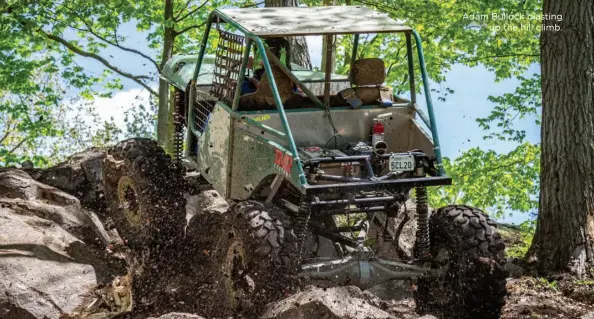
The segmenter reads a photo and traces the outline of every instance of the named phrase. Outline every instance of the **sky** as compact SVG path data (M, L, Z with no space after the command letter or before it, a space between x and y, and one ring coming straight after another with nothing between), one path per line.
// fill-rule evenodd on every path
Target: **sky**
M509 79L496 83L494 74L480 66L472 68L461 65L454 65L451 70L446 73L446 82L439 84L432 83L432 88L438 89L448 87L454 90L454 94L448 96L445 101L440 101L434 94L432 97L443 157L455 158L464 151L479 146L484 149L490 149L500 152L508 152L517 145L513 143L491 140L482 140L485 133L477 124L476 118L488 116L494 105L486 99L491 95L497 96L506 93L513 92L520 82L515 79ZM115 121L119 126L124 127L124 112L131 107L135 107L140 103L147 103L150 94L139 85L129 80L123 80L124 90L114 94L111 98L97 98L94 103L100 116L107 121ZM135 55L117 50L109 47L103 55L117 57L111 60L114 64L133 74L147 74L154 71L150 63ZM157 53L152 51L146 45L145 36L137 32L133 24L125 24L120 33L129 37L125 44L153 56ZM536 143L540 141L540 128L534 123L534 119L518 120L517 127L527 131L527 140ZM322 37L308 37L308 45L314 66L319 66L321 58ZM89 68L92 72L101 73L103 68L100 64L90 59L78 57L76 62ZM526 219L526 215L516 213L510 218L506 218L505 222L519 223ZM533 65L525 74L529 75L540 72L538 65ZM424 96L418 96L418 100L421 107L425 107Z

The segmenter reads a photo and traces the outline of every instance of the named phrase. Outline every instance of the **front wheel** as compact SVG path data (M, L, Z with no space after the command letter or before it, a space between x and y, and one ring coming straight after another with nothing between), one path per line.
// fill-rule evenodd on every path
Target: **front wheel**
M121 142L110 149L104 161L103 175L105 195L108 207L108 212L121 236L125 239L132 248L139 250L158 248L166 248L181 240L185 225L185 209L186 201L183 196L184 188L183 177L180 170L175 166L171 159L156 142L149 139L130 139Z
M258 313L267 302L280 298L294 289L295 285L293 281L294 276L291 262L295 259L296 243L294 236L290 230L285 228L286 224L285 217L280 209L273 205L250 200L238 203L232 207L228 220L224 222L215 257L219 274L219 288L223 297L226 309L234 313L240 312L250 317Z
M483 212L475 208L459 205L442 207L432 214L430 220L430 250L432 258L431 264L432 268L440 268L445 272L439 277L419 279L415 296L415 300L417 304L417 312L439 315L443 318L478 318L491 319L500 318L502 308L505 303L507 271L505 269L504 243L496 230L496 224Z

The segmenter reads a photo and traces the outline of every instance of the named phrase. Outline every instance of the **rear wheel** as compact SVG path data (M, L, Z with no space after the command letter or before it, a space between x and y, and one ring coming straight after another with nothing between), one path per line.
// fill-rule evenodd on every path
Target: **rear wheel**
M430 220L430 249L432 258L431 267L444 269L444 274L440 277L420 279L415 294L418 313L431 313L440 315L444 318L500 318L501 309L505 302L506 290L506 278L504 250L505 246L496 230L496 224L485 213L472 207L455 205L443 207L432 214Z
M225 296L224 301L228 310L256 315L266 303L282 297L294 289L294 274L290 265L296 247L292 232L286 232L283 224L282 211L275 206L250 200L238 203L233 208L220 239L216 258L220 276L219 286Z
M108 154L104 161L104 167L103 174L105 195L108 207L108 212L122 238L126 240L131 247L136 249L169 247L183 236L183 230L185 226L185 209L186 201L183 196L184 184L181 170L172 163L171 159L156 142L148 139L129 139L121 142L109 150Z

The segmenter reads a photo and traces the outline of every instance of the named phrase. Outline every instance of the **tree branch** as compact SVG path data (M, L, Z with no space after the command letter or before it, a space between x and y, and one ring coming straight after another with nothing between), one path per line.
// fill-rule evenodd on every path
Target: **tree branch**
M20 147L27 141L32 137L27 137L25 138L24 138L9 151L9 153L14 153L14 151L15 151Z
M490 59L498 58L502 58L523 57L540 57L540 54L528 54L515 53L511 54L495 55L490 56L486 56L471 58L467 58L465 59L461 58L456 61L457 62L473 62Z
M126 47L123 46L118 43L109 40L97 34L91 29L87 27L87 29L81 29L81 31L85 31L90 33L94 35L94 36L107 43L124 51L125 51L137 54L154 64L154 65L160 73L161 70L158 65L156 61L147 55L143 53L138 50Z
M480 170L478 170L471 172L459 175L461 177L465 177L478 172L479 173L488 169L490 171L497 170L497 169L513 167L513 166L521 164L525 161L523 159L508 164L491 167L487 167Z
M195 28L199 28L205 25L206 23L206 22L199 25L193 25L183 29L179 31L174 31L173 37L174 35L174 37L184 33L190 30Z
M6 131L5 133L0 140L0 144L1 146L3 142L7 139L10 134L11 134L12 130L9 126L9 122L6 127Z
M48 38L63 45L68 49L73 52L79 55L86 57L91 58L101 63L108 68L120 75L134 81L140 85L145 88L152 94L156 96L159 94L152 89L145 83L140 80L145 79L150 80L150 77L143 75L135 75L121 70L102 57L94 53L89 52L82 50L82 49L55 35L50 34L42 30L38 31L42 33Z
M120 45L120 44L117 38L117 31L118 30L114 29L114 37L115 41L108 40L108 39L96 33L87 21L79 14L75 10L65 7L69 10L80 19L80 20L86 27L86 29L82 29L74 27L73 28L84 32L88 32L106 43L125 51L137 54L154 64L158 71L162 71L156 61L147 55L143 53L138 50L130 48Z
M207 4L209 0L207 0L204 2L196 8L190 11L185 15L179 18L174 18L174 22L179 22L185 19L193 14L202 8Z
M187 9L192 0L187 0L185 5L183 7L174 17L174 21L176 21L177 18L181 15L185 8L186 9Z

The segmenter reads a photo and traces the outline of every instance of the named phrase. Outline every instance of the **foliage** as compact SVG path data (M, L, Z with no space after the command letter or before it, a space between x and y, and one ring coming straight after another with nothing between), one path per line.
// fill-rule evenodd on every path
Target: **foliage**
M422 38L428 74L433 82L444 82L446 74L455 63L472 66L482 65L495 74L498 80L522 75L532 63L538 62L539 54L539 31L540 21L529 18L529 15L540 14L542 9L541 0L516 1L510 0L487 1L477 0L464 1L446 0L429 0L425 1L407 0L358 0L354 2L378 9L396 19L401 20L419 32ZM380 57L385 61L388 71L387 82L395 87L397 93L406 88L407 72L406 45L402 34L376 34L362 37L358 57ZM349 67L352 43L352 37L343 37L338 40L337 61L337 72L344 73ZM523 13L525 18L521 20L504 21L491 18L491 14L504 12ZM524 26L518 31L505 30L504 26ZM307 0L307 5L321 5L323 1L315 0ZM485 14L488 18L476 18L470 14ZM417 71L417 83L421 83L420 75ZM418 84L417 91L422 87Z
M538 282L536 284L541 287L544 288L546 288L554 291L558 291L559 290L558 283L556 280L550 280L546 278L540 277L537 278Z
M153 88L164 61L156 62L166 54L196 51L208 13L217 7L230 4L230 0L206 0L202 1L186 0L147 1L112 0L99 1L1 0L0 8L0 111L4 116L0 121L0 138L0 165L8 165L32 159L35 165L47 165L49 159L75 147L85 147L116 138L123 129L115 127L113 122L98 123L96 119L87 124L93 127L85 127L77 116L66 116L83 110L77 106L67 105L62 101L69 95L79 97L91 102L96 97L109 97L115 91L126 89L124 85L140 85L156 97L157 93ZM127 114L129 135L150 135L155 112L153 107L142 107ZM120 32L125 24L132 24L148 41L149 52L141 52ZM121 55L135 56L146 63L143 73L137 74L123 66L118 65L118 54L107 54L118 49ZM66 147L50 147L52 151L43 150L39 142L44 139L50 141L63 140ZM165 52L166 35L172 42L171 52ZM105 69L98 73L90 69L98 64ZM172 13L167 16L165 3L171 3ZM52 85L46 85L39 79L52 78ZM85 116L98 115L93 110ZM25 155L34 154L48 154L41 156Z
M34 75L34 81L29 82L30 87L21 86L22 90L7 91L0 88L0 162L0 166L17 165L29 160L35 167L41 167L53 164L62 159L63 156L87 146L96 146L115 141L120 130L111 123L107 122L101 122L99 116L92 107L83 108L82 105L74 107L76 101L64 102L59 94L62 90L55 75L45 74L38 76Z
M524 143L519 146L508 154L499 154L491 150L485 151L479 148L473 148L465 152L454 161L444 158L444 167L452 179L452 185L443 187L431 188L429 195L430 202L435 208L451 204L466 204L475 206L482 209L492 209L497 217L502 217L505 211L529 212L537 206L536 198L539 189L538 178L540 167L540 149L535 145Z
M491 125L496 122L497 132L490 132L484 139L497 139L503 141L508 141L521 142L525 140L526 134L525 130L517 130L514 125L516 119L521 119L530 116L534 117L537 125L540 125L540 113L538 112L542 105L541 84L541 79L539 74L535 74L530 78L526 78L522 76L518 77L520 84L513 93L505 93L504 95L495 97L490 96L488 100L496 104L496 105L488 117L476 119L480 127L487 131L491 130Z
M526 254L531 245L534 234L536 224L534 220L527 220L520 224L518 229L519 233L519 237L515 243L506 247L506 256L511 257L523 258Z

